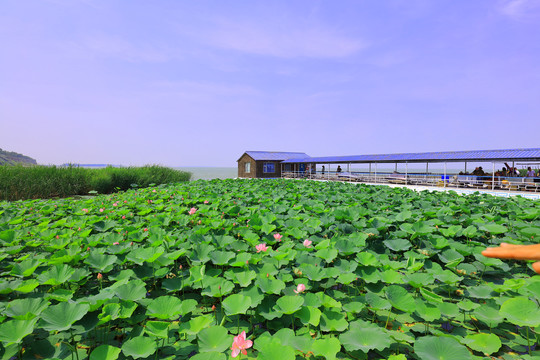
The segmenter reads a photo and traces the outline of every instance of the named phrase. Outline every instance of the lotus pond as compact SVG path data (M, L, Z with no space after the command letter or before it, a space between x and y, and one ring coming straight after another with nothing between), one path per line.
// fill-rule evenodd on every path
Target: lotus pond
M36 200L0 203L0 355L4 359L231 359L233 347L238 358L290 360L297 359L382 359L397 360L530 359L537 358L540 333L540 280L527 263L486 258L479 253L486 247L504 242L537 244L540 237L540 202L521 198L499 198L488 195L460 196L454 193L419 193L406 189L308 181L276 180L212 180L162 186L85 199Z

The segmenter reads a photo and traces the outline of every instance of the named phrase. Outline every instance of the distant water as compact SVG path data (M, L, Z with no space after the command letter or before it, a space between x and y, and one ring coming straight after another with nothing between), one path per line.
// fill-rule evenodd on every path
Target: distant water
M228 179L237 177L238 171L236 167L175 167L175 169L186 171L192 173L191 181L201 179L205 180L218 179Z

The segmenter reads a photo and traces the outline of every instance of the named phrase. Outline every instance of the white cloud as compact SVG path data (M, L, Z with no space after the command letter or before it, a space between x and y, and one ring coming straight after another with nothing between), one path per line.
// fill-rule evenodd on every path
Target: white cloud
M229 20L221 20L216 23L215 29L204 34L205 40L215 46L247 53L285 58L305 57L316 58L340 58L350 56L367 47L367 43L359 39L347 37L331 29L318 25L310 25L276 23L270 24L242 22L233 22Z
M517 20L530 20L536 18L540 16L540 0L506 0L501 3L499 8L500 12L505 15Z

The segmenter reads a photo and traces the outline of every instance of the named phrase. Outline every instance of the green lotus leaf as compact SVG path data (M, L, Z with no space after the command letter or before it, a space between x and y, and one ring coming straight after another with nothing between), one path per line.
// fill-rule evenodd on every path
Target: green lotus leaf
M334 260L337 256L338 255L338 251L336 249L332 248L325 248L327 249L322 249L315 252L315 256L316 256L323 259L328 263L329 263Z
M320 327L322 331L336 331L341 332L348 328L348 323L346 319L346 315L342 312L330 310L324 310L321 316L320 323Z
M365 297L366 300L370 307L376 310L386 310L391 309L392 305L389 301L373 293L369 292L368 292Z
M460 315L459 307L456 304L448 302L444 302L437 304L437 305L442 315L447 316L445 317L454 318Z
M500 315L499 308L497 305L484 304L474 310L473 315L475 317L490 327L495 327L504 321L504 317Z
M468 299L466 299L457 303L457 305L461 310L466 311L466 312L471 311L479 307L481 305Z
M351 351L360 350L366 353L370 350L375 349L381 351L390 346L392 342L392 340L389 335L384 332L381 328L375 327L367 327L363 328L356 326L351 326L350 330L340 335L339 336L339 340L346 350Z
M168 338L168 332L170 323L169 322L159 321L147 321L145 325L145 332L150 335L154 336L158 338L164 338L164 339Z
M251 300L249 297L239 294L234 294L227 297L222 303L224 309L226 314L229 315L244 314L251 306Z
M223 278L213 278L214 280L210 286L202 290L201 294L206 296L215 297L221 297L227 295L233 291L235 287L233 283Z
M398 355L390 355L387 360L406 360L408 359L404 356L406 355L400 354L396 354Z
M0 324L0 341L6 346L10 344L19 344L24 337L32 333L34 329L37 319L31 319L29 320L10 320Z
M336 355L341 349L341 343L337 338L333 337L331 338L318 339L313 342L311 350L315 356L322 356L328 360L332 360L336 359Z
M49 270L42 273L38 276L38 280L43 284L48 285L52 285L54 286L62 284L69 281L74 273L75 273L75 269L67 265L63 264L62 265L54 265L49 268Z
M293 330L286 328L282 328L273 335L273 339L279 339L283 346L290 346L296 350L306 353L312 349L313 340L310 336L306 335L302 336L296 336ZM258 337L257 345L260 342Z
M429 284L433 282L433 274L416 272L411 274L407 274L405 277L405 281L410 285L416 288L420 288L427 284Z
M151 317L154 317L160 319L176 319L180 315L184 315L182 306L183 302L179 299L175 297L171 296L161 296L154 299L148 304L146 314Z
M291 346L282 345L279 340L276 338L260 347L257 358L259 360L296 360L295 351Z
M272 224L265 223L260 227L261 232L267 235L274 231L276 228L276 226Z
M303 306L304 300L301 296L284 296L277 299L275 309L285 314L291 314L297 311Z
M155 341L148 337L140 336L129 339L125 342L122 346L121 350L124 355L133 357L135 359L141 358L145 358L155 353L157 349L157 345Z
M482 299L489 299L493 298L493 289L490 287L486 285L480 285L478 286L472 287L468 287L466 291L470 297Z
M357 254L356 258L361 265L366 266L375 266L379 265L379 261L377 257L372 253L368 252L361 252Z
M228 333L227 329L221 326L212 326L204 329L197 334L199 349L200 352L222 352L226 350L231 346L233 339Z
M460 254L460 253L453 249L447 249L439 255L439 259L448 266L451 264L455 266L464 260L464 256Z
M246 266L246 262L250 262L252 258L252 255L248 253L239 253L234 260L232 260L229 264L230 266L237 267L242 267Z
M96 252L97 251L92 251L88 257L86 258L84 262L92 267L102 273L106 273L112 270L113 266L116 262L118 258L114 255L108 255Z
M186 287L186 281L181 278L170 278L162 281L162 287L169 292L175 292L180 291L185 285Z
M205 352L197 354L190 358L190 360L225 360L227 359L226 355L222 353L212 352Z
M234 274L234 278L238 284L242 287L246 287L250 285L257 275L255 271L241 271L243 272L238 272Z
M522 235L530 239L532 239L540 237L540 228L536 227L526 227L528 228L521 229L520 232Z
M458 359L463 360L467 360L471 359L471 354L466 347L460 344L459 342L452 338L446 337L425 336L417 339L414 345L414 351L420 360L454 360Z
M261 291L257 286L253 285L249 287L240 291L239 294L249 297L251 300L251 307L255 308L256 307L262 302L264 298L264 294Z
M141 280L136 279L125 284L119 286L114 290L117 297L123 300L137 301L146 297L146 290L145 283Z
M487 224L480 227L480 230L482 230L490 233L495 235L497 234L501 234L507 232L507 228L505 226L498 224L493 224Z
M359 313L365 308L365 304L360 302L354 301L348 303L343 305L343 310L344 310L349 313Z
M519 326L526 326L535 327L540 326L540 310L537 303L524 297L515 297L504 302L500 309L500 314L506 318L510 322Z
M284 282L278 279L274 279L267 277L260 277L255 281L256 285L260 288L262 292L269 294L280 294L282 290L286 287Z
M13 288L14 291L17 291L23 293L28 293L32 291L39 286L39 282L35 279L28 279L30 280L25 280L21 282L18 282Z
M69 329L73 323L81 319L89 310L90 306L88 304L76 303L62 302L58 304L50 306L41 313L42 325L40 326L49 331L63 331Z
M395 219L400 222L403 222L407 220L412 217L412 212L407 210L401 212L397 214L396 213Z
M16 299L11 301L8 305L4 311L4 314L15 319L22 320L29 320L34 318L40 315L42 311L46 309L49 305L49 302L47 300L38 298L24 298L22 299Z
M449 270L445 270L441 272L433 275L438 280L448 285L453 285L462 280L462 277L456 275L451 271Z
M387 249L388 248L394 251L405 251L409 249L412 245L408 240L404 239L395 239L391 240L386 240L382 242L386 245Z
M110 303L103 306L102 311L98 316L99 322L100 325L116 319L119 317L120 310L121 308L120 304L116 303Z
M121 351L121 349L110 345L101 345L99 346L93 350L89 357L89 360L116 360L118 357Z
M415 301L415 313L425 321L430 322L440 319L441 313L438 307L428 302L425 302L421 299L417 298Z
M342 284L348 285L353 282L357 279L357 275L355 273L351 272L346 272L348 273L341 273L336 280L337 283Z
M215 322L214 316L208 315L202 315L200 316L196 316L192 318L186 323L182 323L180 326L180 331L191 335L195 335L205 328L206 328L211 324Z
M408 293L403 287L395 285L391 285L385 288L385 293L387 298L392 306L397 309L405 312L410 313L415 310L415 303L414 299L411 294Z
M379 273L379 276L382 281L387 284L399 284L403 283L403 278L402 274L395 270L389 269L383 271Z
M425 299L433 303L443 303L443 298L440 296L424 288L420 288L420 292L422 296Z
M300 310L295 313L295 316L299 318L302 322L304 324L310 324L314 326L318 326L320 321L321 312L318 308L311 306L303 306Z
M486 334L480 333L478 334L471 334L466 336L466 338L461 342L466 345L470 348L476 351L482 352L486 355L492 354L498 351L502 345L501 341L497 335L493 334Z
M30 258L23 261L19 263L14 264L12 269L10 273L12 275L20 277L28 277L32 275L37 268L41 263L41 261L37 259Z
M319 266L317 266L310 264L302 264L300 268L304 275L304 276L310 280L317 282L327 277L328 277L326 269L323 268Z
M231 259L235 258L236 254L234 252L226 251L213 251L209 256L212 262L216 265L226 265Z

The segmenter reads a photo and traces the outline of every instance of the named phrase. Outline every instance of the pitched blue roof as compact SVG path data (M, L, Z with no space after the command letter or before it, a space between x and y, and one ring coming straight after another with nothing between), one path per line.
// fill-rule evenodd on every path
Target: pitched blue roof
M247 154L256 161L263 160L283 161L289 159L310 158L306 153L296 152L290 152L256 151L246 151L245 154Z
M463 151L441 152L409 153L393 154L358 155L348 156L312 157L306 157L303 159L291 159L283 161L283 163L297 163L301 162L320 163L372 163L376 162L380 163L389 162L387 163L402 162L448 162L481 161L540 161L540 148L528 148L525 149L487 150Z

